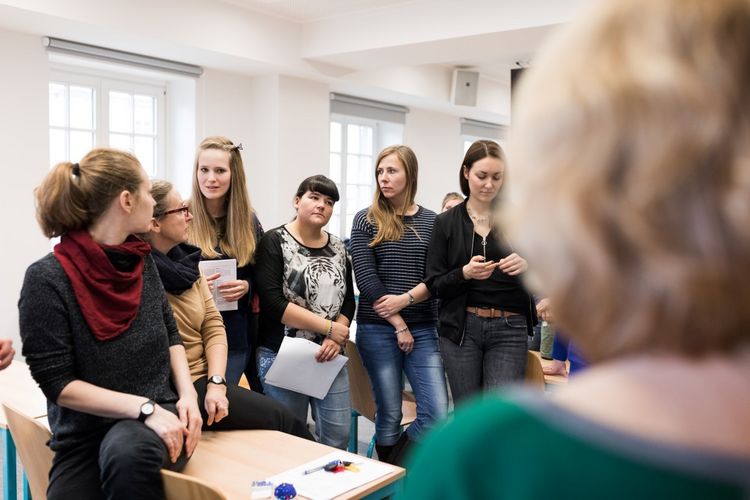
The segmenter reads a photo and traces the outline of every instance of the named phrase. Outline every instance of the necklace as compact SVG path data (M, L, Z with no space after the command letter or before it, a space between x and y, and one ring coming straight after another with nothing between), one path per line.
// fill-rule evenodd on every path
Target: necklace
M488 216L480 217L473 214L471 210L467 204L466 208L469 215L469 216L474 223L479 224L490 221Z

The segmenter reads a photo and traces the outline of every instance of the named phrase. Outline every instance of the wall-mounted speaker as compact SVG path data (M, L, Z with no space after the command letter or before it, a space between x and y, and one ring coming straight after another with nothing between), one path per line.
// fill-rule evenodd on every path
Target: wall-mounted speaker
M455 105L472 106L476 106L479 74L478 72L456 69L453 72L451 91L451 102Z

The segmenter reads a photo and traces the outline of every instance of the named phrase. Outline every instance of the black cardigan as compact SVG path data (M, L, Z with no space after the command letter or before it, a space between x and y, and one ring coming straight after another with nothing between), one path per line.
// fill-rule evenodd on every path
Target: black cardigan
M462 268L471 258L471 249L474 231L473 224L466 209L466 200L451 209L437 216L427 257L426 283L433 297L440 299L439 310L439 336L447 338L460 346L463 340L466 302L470 280L464 279ZM533 326L538 322L533 297L524 290L528 298L529 307L525 314L529 335L533 335Z

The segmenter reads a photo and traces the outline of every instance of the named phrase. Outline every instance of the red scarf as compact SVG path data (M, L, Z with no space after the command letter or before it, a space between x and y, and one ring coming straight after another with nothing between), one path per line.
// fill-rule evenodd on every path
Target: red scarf
M129 328L136 316L140 306L143 280L144 256L150 253L150 245L132 235L121 245L102 245L95 242L85 229L65 233L61 239L61 243L54 248L54 254L70 280L78 303L85 320L95 337L103 341L117 337ZM105 249L139 256L140 259L132 271L123 272L116 269L104 251Z

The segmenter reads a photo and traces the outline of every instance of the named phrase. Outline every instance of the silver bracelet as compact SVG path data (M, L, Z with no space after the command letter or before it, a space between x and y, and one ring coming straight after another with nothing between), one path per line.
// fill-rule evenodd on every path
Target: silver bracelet
M397 335L401 333L405 332L409 330L408 326L406 326L400 329L395 330L395 334Z

